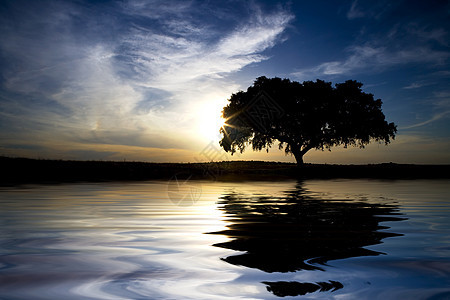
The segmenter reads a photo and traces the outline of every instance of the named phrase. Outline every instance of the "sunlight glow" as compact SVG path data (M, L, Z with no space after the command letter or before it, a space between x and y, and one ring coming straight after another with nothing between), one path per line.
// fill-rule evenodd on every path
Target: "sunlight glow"
M221 137L219 130L224 124L224 120L222 117L222 109L226 104L226 100L220 98L213 100L209 101L199 106L198 111L198 131L200 135L210 141L219 141Z

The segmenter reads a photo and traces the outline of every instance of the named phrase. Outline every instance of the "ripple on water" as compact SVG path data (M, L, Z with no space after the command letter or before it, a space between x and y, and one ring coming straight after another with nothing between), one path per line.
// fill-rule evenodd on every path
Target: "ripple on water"
M178 205L168 196L168 182L73 184L1 188L0 195L0 299L236 299L276 299L282 296L303 295L316 298L375 299L445 299L449 297L450 275L450 206L448 181L307 180L299 182L220 182L190 181L189 186L201 185L201 194L193 205Z

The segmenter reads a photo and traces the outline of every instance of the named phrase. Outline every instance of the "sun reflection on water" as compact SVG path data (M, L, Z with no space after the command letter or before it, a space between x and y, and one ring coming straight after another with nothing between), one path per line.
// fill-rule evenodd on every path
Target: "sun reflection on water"
M428 296L448 292L439 283L450 279L448 237L450 205L447 198L448 182L397 182L342 180L310 181L249 181L233 182L191 181L191 185L201 185L202 194L194 206L178 206L168 197L167 182L111 183L48 185L4 188L0 189L0 299L30 299L37 295L44 299L276 299L280 295L309 291L310 296L358 298L364 295L378 296L388 291L394 293L396 278L406 278L402 283L405 288L395 295L411 295L413 290ZM435 280L422 280L430 273ZM424 205L424 196L430 201ZM284 284L294 281L301 284Z

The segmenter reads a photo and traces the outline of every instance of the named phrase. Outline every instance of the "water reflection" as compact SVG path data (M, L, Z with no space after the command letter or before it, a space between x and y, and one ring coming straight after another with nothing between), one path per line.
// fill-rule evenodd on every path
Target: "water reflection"
M206 186L205 190L194 206L176 206L167 195L167 182L142 182L136 183L116 183L48 185L0 189L0 299L177 299L218 299L215 295L203 294L194 290L200 286L229 280L237 276L232 271L223 269L224 263L216 259L228 250L211 247L210 244L226 240L221 236L206 236L203 232L224 229L219 212L215 210L215 202L222 191L222 187L194 182L190 185L194 187Z
M274 197L262 194L248 195L237 193L227 193L220 198L221 209L230 217L228 229L213 233L228 236L230 241L215 244L214 246L245 252L223 258L227 263L258 269L268 273L277 272L292 272L304 270L324 270L328 261L363 256L376 256L384 253L371 250L365 247L381 243L383 239L401 235L383 230L390 228L379 224L385 221L398 221L403 220L397 206L392 204L370 203L359 199L328 200L315 196L304 189L300 182L293 190L286 191L282 196ZM327 282L304 283L292 281L263 282L271 292L278 296L294 296L319 291L333 291L343 288L342 283L331 280Z
M262 282L267 285L267 290L275 295L280 297L291 296L305 295L309 293L318 292L316 291L322 292L329 291L333 292L344 287L341 282L330 280L329 282L307 283L309 282L304 283L293 281L288 282L284 281L274 282Z

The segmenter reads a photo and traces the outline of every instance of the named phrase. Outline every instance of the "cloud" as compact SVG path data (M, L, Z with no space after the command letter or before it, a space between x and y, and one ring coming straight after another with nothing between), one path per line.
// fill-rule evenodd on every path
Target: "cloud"
M448 33L445 29L441 28L431 28L421 27L416 23L409 23L407 29L408 33L423 41L432 42L436 42L444 46L448 47L450 44L448 40Z
M363 45L350 46L347 50L350 54L348 57L340 61L325 62L315 67L298 71L292 74L296 77L307 77L325 75L333 75L350 74L366 72L380 72L397 65L403 65L415 63L443 64L450 56L450 52L435 50L425 46L419 46L414 48L404 49L393 49L383 46L370 45L372 43L367 43Z
M433 93L434 95L429 99L427 101L428 104L431 104L432 108L432 114L427 120L416 123L411 125L405 126L398 128L401 130L405 130L409 129L418 128L429 124L448 117L450 114L450 91L446 90L441 90Z
M344 58L340 60L325 62L313 67L307 68L294 72L293 76L300 78L305 78L319 76L328 76L361 73L370 73L383 72L392 67L413 64L426 64L429 66L445 66L450 58L450 52L444 48L448 35L444 29L440 28L429 29L415 24L408 23L404 25L396 25L389 30L379 34L372 34L372 38L367 40L362 43L355 43L347 47L344 52ZM436 42L441 45L436 46Z
M380 0L382 1L365 1L359 2L358 0L354 0L351 4L350 8L347 12L346 16L348 20L362 19L363 18L378 20L382 19L385 15L387 13L395 8L400 3L395 3L392 1Z
M353 19L365 17L365 13L358 9L360 8L356 7L358 6L358 0L354 0L348 12L347 13L347 18L351 20Z
M414 82L409 85L402 88L404 89L415 89L423 87L431 84L432 83L418 82Z
M446 110L448 111L441 112L434 115L429 119L425 121L415 124L412 125L399 128L399 129L403 130L415 128L423 126L431 123L441 119L445 117L450 114L450 110Z
M267 59L262 52L281 41L281 35L294 16L282 10L265 14L259 10L255 10L245 22L241 21L232 29L219 34L213 32L206 26L202 29L205 34L189 34L180 36L178 32L161 32L148 27L134 26L131 33L124 38L120 47L123 51L115 59L121 70L126 70L119 73L122 79L138 89L157 89L165 92L168 96L163 110L155 108L148 109L146 119L156 120L160 131L169 128L172 132L181 132L179 140L183 140L182 136L191 135L192 128L197 126L204 113L200 107L218 98L226 100L228 96L238 88L236 84L226 79L227 75L234 73L251 64ZM173 20L171 16L166 16L164 23L166 29L177 27L171 23L177 23L178 19ZM221 106L216 113L220 114Z
M217 40L204 39L204 36L217 36L206 29L204 34L181 36L174 34L163 34L155 32L148 28L135 28L124 40L122 46L125 50L119 58L119 62L129 64L133 67L132 71L137 75L135 83L144 86L175 91L184 89L184 84L193 80L202 80L206 77L213 78L220 78L222 74L235 72L252 63L259 62L267 58L260 53L273 46L279 39L279 35L284 31L292 16L282 11L267 15L257 14L244 24L240 24L235 30L225 34ZM124 73L125 77L130 77L131 73ZM165 23L179 22L176 20Z
M47 135L66 143L74 141L91 144L130 145L165 148L187 148L192 147L197 119L201 116L198 108L212 99L221 98L225 100L238 85L226 77L240 70L246 66L269 59L263 52L283 40L281 36L294 16L282 9L265 13L253 4L245 10L241 9L239 17L231 16L225 20L226 27L211 21L212 7L205 8L192 2L178 1L168 4L164 1L126 1L110 7L85 5L81 2L66 2L55 5L27 5L21 2L9 8L15 12L8 15L6 9L0 22L2 43L0 47L2 85L0 107L5 108L2 117L9 128L17 133L17 137L33 136L36 143L48 144ZM28 129L26 134L21 130L25 125ZM20 21L12 18L18 14Z

